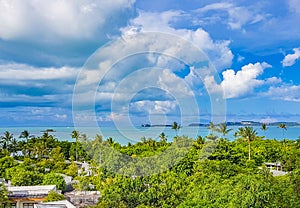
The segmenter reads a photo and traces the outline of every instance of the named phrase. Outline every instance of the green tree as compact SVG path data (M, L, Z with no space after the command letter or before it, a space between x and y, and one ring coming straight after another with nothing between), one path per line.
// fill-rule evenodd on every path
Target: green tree
M78 174L78 167L75 162L72 162L64 171L65 174L69 176L76 177Z
M27 130L23 130L25 131L22 131L19 137L19 138L23 138L27 140L25 141L28 142L29 137L30 139L30 134Z
M211 131L212 135L216 129L216 125L212 122L210 122L208 127L207 128Z
M80 135L78 131L74 130L72 132L72 138L75 139L76 147L76 152L75 161L79 160L78 159L78 147L79 137Z
M236 137L240 137L244 139L248 142L248 160L251 160L251 144L250 146L251 141L255 140L257 138L257 134L256 130L253 129L253 127L245 126L247 127L240 127L236 133L235 134Z
M30 170L26 170L26 168L17 166L6 170L6 178L11 180L12 185L17 186L29 186L38 185L42 183L43 179L43 175L39 173Z
M262 123L261 127L261 131L262 129L265 133L266 131L268 128L267 129L267 124L266 123Z
M227 126L226 122L220 124L215 127L214 126L215 131L221 134L225 137L226 135L227 134L234 129L228 129Z
M163 131L159 136L161 141L163 142L167 142L167 137Z
M13 160L15 159L11 158L13 157L7 156L0 159L0 178L4 178L5 177L5 173L6 169L8 169L18 165L18 163Z
M63 190L61 191L65 190L66 186L66 184L63 176L55 173L48 173L50 174L45 174L43 180L43 185L56 185L56 188L59 190Z
M8 131L7 131L3 134L5 135L1 137L1 139L0 143L2 144L2 148L6 150L8 150L8 148L13 138L13 134L12 134Z
M281 123L280 125L279 123L279 128L283 129L282 130L282 138L284 138L284 131L288 130L287 129L287 128L285 123Z
M8 193L7 188L3 185L5 184L0 183L0 208L4 207L5 203L9 202L8 201Z
M181 127L177 122L173 122L172 129L175 130L176 134L176 136L178 136L178 132Z
M8 147L9 152L12 153L13 156L15 156L15 155L19 149L18 147L18 143L16 139L17 138L12 138L12 139Z
M52 202L56 201L65 200L65 196L54 191L50 191L52 192L49 192L48 196L45 198L44 202Z

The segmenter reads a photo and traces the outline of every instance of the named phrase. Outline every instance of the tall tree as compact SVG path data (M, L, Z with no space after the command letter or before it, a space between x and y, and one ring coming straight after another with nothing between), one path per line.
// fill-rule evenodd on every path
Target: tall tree
M178 135L178 131L181 127L177 122L173 122L172 129L175 130L176 134L177 137Z
M28 140L30 137L30 133L26 130L25 130L22 132L21 133L19 137L20 138L25 138L27 143L28 141Z
M253 127L245 126L247 127L240 127L235 134L236 137L241 137L242 139L246 139L248 143L248 160L251 160L251 147L250 145L251 141L255 140L257 138L257 134L256 130L253 129Z
M284 138L284 131L288 130L287 129L287 128L285 123L281 123L280 125L279 123L279 128L283 129L282 130L282 138Z
M215 129L216 132L221 133L225 138L226 134L227 134L234 129L229 129L228 130L227 125L225 121L224 123L222 123L216 126Z
M261 127L261 131L262 129L265 133L266 131L268 128L267 129L267 124L266 123L262 123Z
M14 157L16 152L17 154L18 149L18 143L16 139L17 138L12 138L12 139L8 147L9 152L12 153L12 154Z
M8 131L7 131L3 134L5 135L1 137L2 148L6 150L7 150L13 138L13 134L12 134Z
M78 131L74 130L72 132L72 138L75 139L76 145L76 154L75 159L77 162L78 158L78 143L79 137L80 135Z
M23 145L22 150L24 150L24 153L22 154L27 155L28 153L28 156L30 151L29 148L28 139L30 138L30 134L27 130L23 130L25 131L22 131L19 137L19 138L23 138L26 139L26 144L24 141Z
M159 136L162 142L166 142L167 141L167 137L163 131Z
M214 132L216 129L216 125L212 122L210 122L208 127L206 128L209 129L211 134L214 134Z

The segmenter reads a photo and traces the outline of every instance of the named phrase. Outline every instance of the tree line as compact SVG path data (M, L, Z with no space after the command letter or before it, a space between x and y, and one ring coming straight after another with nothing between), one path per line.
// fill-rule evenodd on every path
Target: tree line
M234 134L237 138L231 142L225 137L231 130L224 124L209 124L210 133L206 136L200 136L193 138L178 135L180 125L176 123L173 128L177 135L170 141L162 131L158 139L144 138L134 144L121 145L112 138L103 139L100 134L89 140L85 135L75 131L69 136L73 138L72 142L58 140L46 132L40 137L31 137L28 132L22 132L20 140L5 132L1 144L0 165L0 177L11 181L13 185L25 185L54 184L64 191L65 185L60 174L65 174L73 177L77 182L73 188L80 190L99 190L102 196L97 207L215 207L300 207L300 138L293 140L283 140L267 139L260 135L251 127L247 126L239 128ZM280 162L288 174L281 176L273 176L268 169L264 166L264 162ZM93 175L79 174L75 161L89 161ZM0 198L5 200L5 189L0 187ZM170 165L170 161L176 159L179 155L181 159ZM166 167L162 172L156 173L162 167ZM21 155L15 153L22 151ZM152 163L154 158L157 163Z

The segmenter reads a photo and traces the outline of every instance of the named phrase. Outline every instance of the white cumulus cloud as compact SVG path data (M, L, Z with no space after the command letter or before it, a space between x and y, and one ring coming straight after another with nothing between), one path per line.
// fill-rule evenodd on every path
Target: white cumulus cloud
M295 48L293 49L294 53L292 54L290 54L286 55L282 62L282 65L285 67L291 66L295 64L295 63L300 57L300 48Z
M34 39L37 37L54 40L58 37L65 38L90 38L98 34L97 31L102 30L107 33L115 28L107 25L112 19L116 25L121 22L126 21L126 17L121 15L122 11L132 7L135 0L116 0L112 1L102 0L83 0L79 1L75 0L0 0L0 38L8 40L15 39Z
M265 93L265 96L269 97L272 99L289 101L298 102L300 102L300 85L289 85L285 84L277 87L273 86L272 85L269 89L267 93Z
M220 70L231 65L233 58L233 54L229 47L231 41L227 40L220 40L216 41L211 38L209 33L202 28L198 28L194 30L186 29L177 29L171 25L177 20L186 15L183 11L167 11L159 13L140 11L139 16L131 21L131 25L122 29L124 36L129 35L133 33L144 32L160 32L173 34L178 36L193 43L197 47L204 51L212 61L216 68ZM165 48L170 47L166 46Z
M261 80L257 78L263 73L264 69L271 67L272 66L264 62L262 63L258 63L245 65L240 70L236 72L232 69L225 70L222 74L224 80L219 84L217 84L214 77L210 76L206 77L204 81L207 89L210 93L220 92L222 89L224 94L224 98L235 98L240 97L252 92L255 88L262 85L267 82L278 82L278 79L273 78L266 80Z

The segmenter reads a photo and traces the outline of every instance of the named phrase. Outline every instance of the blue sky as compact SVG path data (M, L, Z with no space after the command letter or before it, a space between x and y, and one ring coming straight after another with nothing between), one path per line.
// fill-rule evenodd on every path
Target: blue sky
M226 104L225 114L228 121L253 120L266 122L283 121L300 121L300 0L224 1L209 0L205 1L193 0L116 0L112 1L96 0L1 0L0 8L0 126L73 126L73 119L87 125L95 121L103 125L117 121L139 123L170 123L174 120L190 122L197 122L201 119L210 121L212 112L211 99L220 93ZM162 54L131 55L142 48L148 51L163 50L167 53L172 47L171 40L161 41L159 47L150 36L139 36L138 44L130 42L130 37L150 32L167 34L183 40L202 51L216 70L219 80L212 74L203 74L201 79L195 75L198 69L179 60L186 55L188 59L197 55L197 50L187 50L183 44L179 53L171 52L172 58ZM104 75L87 69L96 62L101 70L122 53L118 40L126 41L131 50L130 56L119 61ZM72 109L74 87L79 86L83 78L90 83L77 91L82 96L74 103L81 106L75 109L79 114ZM180 114L188 108L192 109L188 119L180 118ZM200 118L196 114L191 98L195 98L198 107ZM97 88L88 88L92 82L99 84ZM90 107L91 101L95 101L95 106ZM114 98L117 104L111 104ZM102 75L103 79L98 83Z

